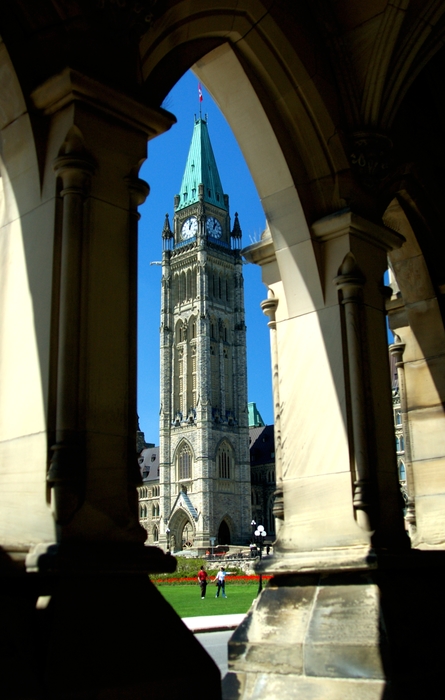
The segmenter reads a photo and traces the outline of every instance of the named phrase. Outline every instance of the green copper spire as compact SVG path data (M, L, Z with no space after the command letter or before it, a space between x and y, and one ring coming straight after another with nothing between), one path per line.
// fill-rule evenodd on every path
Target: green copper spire
M207 121L201 117L195 120L193 134L179 195L179 203L176 212L188 206L199 201L199 186L202 185L203 201L214 205L228 212L228 207L224 197L222 186L208 132Z

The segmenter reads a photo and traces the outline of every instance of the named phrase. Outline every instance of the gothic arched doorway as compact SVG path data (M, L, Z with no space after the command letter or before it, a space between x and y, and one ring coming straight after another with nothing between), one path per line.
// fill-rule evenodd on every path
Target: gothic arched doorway
M194 537L194 532L192 524L188 520L184 526L181 537L182 549L188 549L193 547Z
M223 520L220 525L218 532L218 544L229 545L231 544L231 536L229 527L226 521Z

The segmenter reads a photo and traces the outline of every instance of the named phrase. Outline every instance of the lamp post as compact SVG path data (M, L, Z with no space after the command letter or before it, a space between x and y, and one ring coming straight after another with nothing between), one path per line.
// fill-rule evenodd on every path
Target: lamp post
M251 524L252 532L250 549L251 557L252 558L254 557L255 541L255 537L256 521L252 518Z
M170 530L167 526L166 530L167 544L167 552L170 553Z
M265 538L267 534L265 530L263 525L258 525L258 527L254 533L257 544L258 543L260 552L259 556L261 562L262 558L262 551L264 544ZM262 590L262 572L259 575L259 580L258 595Z

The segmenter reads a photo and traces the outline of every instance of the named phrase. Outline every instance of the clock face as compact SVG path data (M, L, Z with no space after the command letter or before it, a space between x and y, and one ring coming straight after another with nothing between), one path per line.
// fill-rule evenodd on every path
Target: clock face
M185 240L186 239L194 237L197 235L198 227L198 222L196 217L192 216L187 219L183 224L181 230L181 238Z
M215 238L220 238L222 234L222 228L220 222L214 217L208 217L206 221L206 230L207 234Z

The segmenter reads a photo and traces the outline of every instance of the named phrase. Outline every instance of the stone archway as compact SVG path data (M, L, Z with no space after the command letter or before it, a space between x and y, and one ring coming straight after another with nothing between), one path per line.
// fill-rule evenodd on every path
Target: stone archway
M193 547L194 539L194 529L192 524L189 519L183 526L181 537L181 545L182 549L190 549Z
M231 545L231 534L229 526L225 520L223 520L220 525L218 531L218 544L225 545Z
M170 532L169 540L172 553L176 551L180 551L184 549L190 549L193 545L195 537L195 529L188 513L182 508L178 508L174 513L169 522L168 525Z

